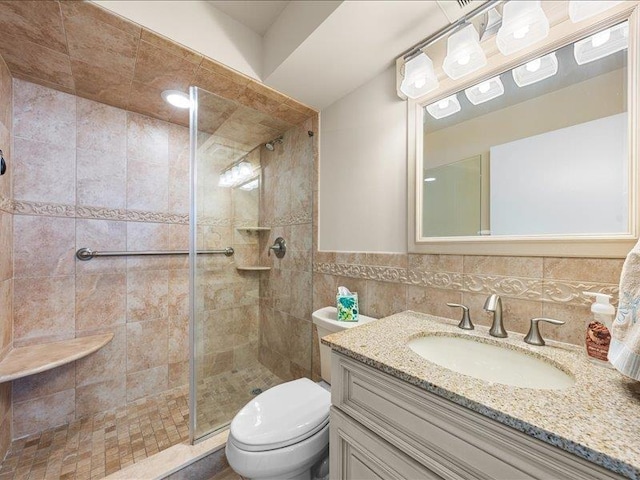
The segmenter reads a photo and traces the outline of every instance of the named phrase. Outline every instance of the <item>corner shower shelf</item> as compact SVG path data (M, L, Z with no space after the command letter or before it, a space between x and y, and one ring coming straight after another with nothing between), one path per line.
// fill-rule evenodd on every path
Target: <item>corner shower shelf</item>
M263 266L237 266L236 269L242 271L267 271L271 270L271 267Z
M271 228L269 227L238 227L235 229L241 231L256 232L260 232L264 231L266 232L271 230Z
M9 381L45 371L71 362L84 357L98 350L111 341L114 335L110 333L90 336L43 344L33 345L11 349L7 355L0 362L0 383Z

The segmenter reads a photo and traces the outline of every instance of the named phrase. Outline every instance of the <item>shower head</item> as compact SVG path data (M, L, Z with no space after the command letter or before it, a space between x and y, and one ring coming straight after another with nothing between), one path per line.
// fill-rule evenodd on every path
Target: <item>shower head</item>
M281 136L277 138L266 143L265 146L269 151L274 151L275 147L275 145L283 142L283 136Z

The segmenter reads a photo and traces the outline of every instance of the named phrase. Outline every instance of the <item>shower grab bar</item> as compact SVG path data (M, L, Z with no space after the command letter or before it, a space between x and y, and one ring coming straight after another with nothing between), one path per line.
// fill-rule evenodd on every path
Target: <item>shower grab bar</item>
M85 247L78 250L77 249L76 256L79 260L86 261L90 260L96 257L127 256L141 256L164 255L180 255L189 254L189 251L185 250L150 251L95 251ZM227 248L216 250L205 250L197 251L198 254L223 254L226 256L232 256L235 250L231 247L225 247Z

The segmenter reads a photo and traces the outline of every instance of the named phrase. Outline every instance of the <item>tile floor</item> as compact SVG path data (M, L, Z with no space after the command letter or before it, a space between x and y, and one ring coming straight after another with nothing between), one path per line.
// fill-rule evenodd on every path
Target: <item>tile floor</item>
M46 479L77 480L102 478L171 446L188 440L188 424L189 412L187 387L182 387L164 393L153 398L142 399L117 409L85 418L14 441L0 467L0 480L33 480ZM253 367L204 379L198 389L200 426L198 430L204 432L208 426L219 427L228 423L235 414L253 395L251 391L255 388L266 389L283 381L259 364ZM231 472L222 478L234 478Z
M202 434L225 427L237 412L241 408L257 393L251 391L257 388L263 391L284 381L261 364L257 364L249 368L235 371L232 375L227 373L205 378L199 382L197 391L198 405L196 409L196 437Z

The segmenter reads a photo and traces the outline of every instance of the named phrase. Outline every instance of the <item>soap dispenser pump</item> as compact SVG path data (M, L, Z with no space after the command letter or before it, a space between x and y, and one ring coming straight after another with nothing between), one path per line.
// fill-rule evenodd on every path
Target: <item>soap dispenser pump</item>
M585 341L586 351L588 360L593 363L611 368L612 367L608 360L608 353L611 340L611 335L610 331L615 315L615 308L610 303L611 295L597 292L583 292L584 296L594 297L595 300L591 307L591 311L593 314L593 319L587 322Z

